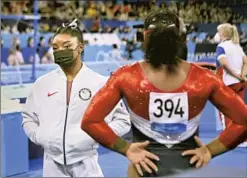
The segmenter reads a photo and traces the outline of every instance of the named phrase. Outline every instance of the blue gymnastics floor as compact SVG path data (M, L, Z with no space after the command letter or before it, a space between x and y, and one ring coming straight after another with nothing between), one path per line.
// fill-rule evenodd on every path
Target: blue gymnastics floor
M215 158L211 161L209 165L202 169L191 172L187 172L181 175L177 175L180 177L247 177L247 148L236 148L236 149L225 154ZM99 150L100 154L99 158L99 162L105 176L106 177L126 177L127 175L128 160L124 157L120 155L110 151L100 146ZM42 177L42 163L43 163L42 159L30 160L30 171L24 174L16 175L12 177ZM207 138L203 138L202 141L207 142L211 139Z

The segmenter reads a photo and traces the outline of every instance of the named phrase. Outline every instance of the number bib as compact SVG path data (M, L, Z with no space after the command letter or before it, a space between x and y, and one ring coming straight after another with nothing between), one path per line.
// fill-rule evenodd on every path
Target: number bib
M181 135L183 133L187 130L188 118L188 111L189 113L188 106L188 97L187 92L181 93L152 93L154 92L150 93L149 108L149 117L151 126L151 130L158 132L165 136L166 136L167 139L171 140L178 139Z

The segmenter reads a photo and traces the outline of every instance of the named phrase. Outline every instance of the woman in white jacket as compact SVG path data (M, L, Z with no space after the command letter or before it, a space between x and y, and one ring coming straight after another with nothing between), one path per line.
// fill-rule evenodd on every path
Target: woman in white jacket
M216 50L217 58L217 64L218 68L217 73L222 79L225 85L232 89L237 95L244 99L244 97L246 86L247 63L247 58L242 48L239 43L239 35L236 26L232 25L228 23L224 23L217 27L217 32L215 36L215 41L219 43ZM220 118L222 122L224 128L228 127L232 124L232 120L223 116L220 112ZM247 147L247 140L239 146Z
M53 71L44 75L36 80L27 99L23 112L23 127L28 137L36 144L41 145L44 149L44 156L43 177L99 177L104 176L98 162L98 155L97 150L98 144L88 135L80 129L80 125L84 112L93 96L105 83L107 79L86 67L81 61L81 57L84 49L82 33L78 27L75 19L73 22L58 29L53 38L53 47L55 62L60 66ZM119 135L125 135L130 129L130 123L128 113L124 105L120 102L116 108L107 116L105 120L112 129Z

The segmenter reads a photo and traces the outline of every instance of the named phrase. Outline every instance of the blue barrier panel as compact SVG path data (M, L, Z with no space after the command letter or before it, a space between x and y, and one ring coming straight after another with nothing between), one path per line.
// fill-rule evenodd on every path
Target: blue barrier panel
M15 67L2 67L1 76L1 85L18 84L19 78L21 76L23 83L32 83L35 81L31 79L32 66L29 64L30 65L26 65L20 66L20 71L19 73ZM109 61L89 62L84 62L88 67L102 75L107 76L108 76L117 69L122 66L128 64L136 62L137 61L132 60L130 61ZM37 64L35 69L36 71L36 76L39 77L59 67L55 64ZM140 57L140 54L136 54L139 55Z
M189 61L192 62L205 62L213 64L217 65L216 64L216 50L217 44L196 44L195 46L194 53L189 52L189 54L191 54Z
M9 50L11 49L7 48L1 48L1 62L6 64L7 65L8 63L7 58L8 60Z
M22 128L22 117L20 112L17 112L13 113L1 114L1 147L2 151L1 160L1 167L2 173L1 177L4 177L22 173L27 172L29 167L28 150L28 139L25 134Z

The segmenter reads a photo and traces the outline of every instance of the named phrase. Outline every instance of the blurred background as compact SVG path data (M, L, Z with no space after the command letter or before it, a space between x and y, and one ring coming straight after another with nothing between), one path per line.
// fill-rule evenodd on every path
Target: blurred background
M247 0L209 0L205 1L197 0L179 0L175 1L153 0L130 0L120 1L114 0L88 1L84 0L64 1L52 0L48 1L26 0L12 1L1 0L1 45L1 102L5 101L1 108L1 116L7 118L2 124L2 141L1 145L2 153L2 171L6 177L34 170L40 170L41 166L39 162L36 164L35 160L42 158L42 150L29 142L20 127L21 119L17 123L12 121L14 118L19 117L18 112L22 109L19 104L23 104L28 93L31 84L40 76L58 67L54 63L53 52L51 44L52 37L57 28L63 23L70 21L76 18L80 20L85 42L85 51L82 60L91 68L100 74L108 76L120 66L137 61L143 60L144 56L141 47L141 42L137 37L143 30L137 26L143 24L144 17L151 11L155 9L168 9L178 14L185 22L187 31L186 40L188 50L187 61L197 63L195 62L205 63L211 66L215 66L216 60L215 52L217 44L213 41L217 26L221 23L228 22L236 25L239 31L241 44L247 53ZM211 127L205 127L208 138L214 136L217 131L217 119L215 119L214 109L211 105L207 106L210 110L205 117L213 119L207 122ZM119 173L105 174L109 176L121 176L121 170ZM23 154L18 154L15 149L16 145ZM41 175L40 171L26 176ZM13 130L13 126L16 130L16 133L10 132L7 128ZM242 160L241 164L246 167L247 163ZM109 169L106 166L104 170Z

